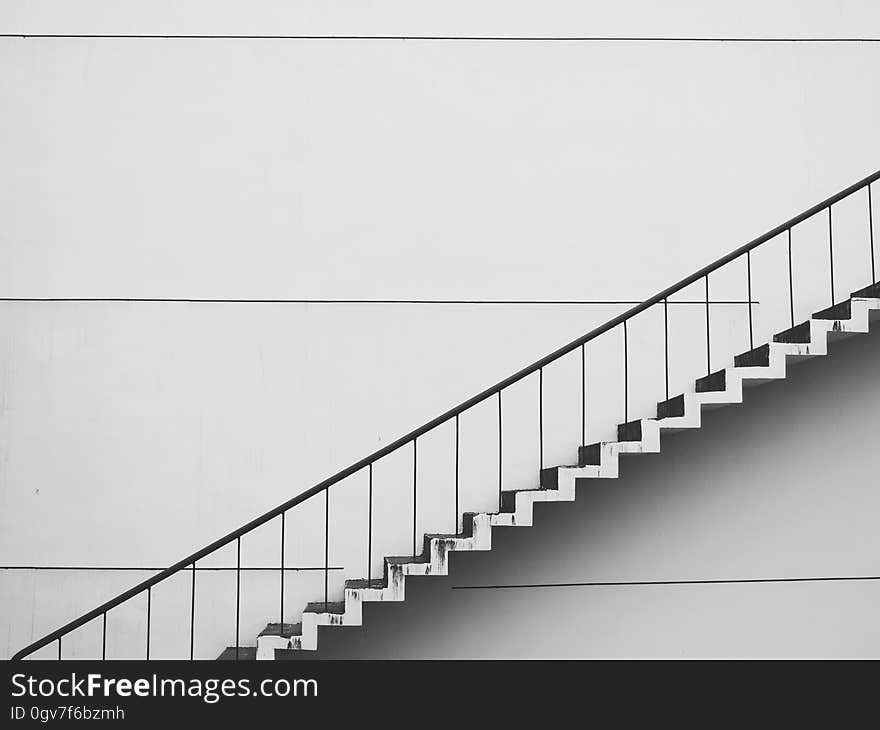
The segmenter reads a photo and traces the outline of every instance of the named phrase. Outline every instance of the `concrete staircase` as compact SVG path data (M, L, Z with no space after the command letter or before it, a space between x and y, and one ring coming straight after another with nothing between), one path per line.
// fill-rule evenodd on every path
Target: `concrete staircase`
M256 646L228 647L219 659L290 659L294 652L317 649L319 626L360 626L363 622L363 603L369 602L404 601L407 576L448 575L449 553L453 551L491 550L494 527L527 527L533 524L533 505L537 502L574 501L578 481L599 478L617 478L619 471L619 454L659 453L661 446L661 432L700 428L702 408L714 408L743 402L743 388L785 378L789 362L828 354L828 342L836 339L869 332L869 322L880 319L880 284L875 284L852 294L850 299L815 314L808 320L774 336L773 341L735 357L733 365L696 380L693 393L684 393L657 405L657 418L646 418L618 425L618 441L596 443L579 448L578 464L554 467L540 472L540 488L502 492L501 512L464 513L461 534L425 534L422 555L385 558L383 578L375 581L350 580L345 583L344 601L337 603L311 603L306 607L300 624L271 623L258 635Z

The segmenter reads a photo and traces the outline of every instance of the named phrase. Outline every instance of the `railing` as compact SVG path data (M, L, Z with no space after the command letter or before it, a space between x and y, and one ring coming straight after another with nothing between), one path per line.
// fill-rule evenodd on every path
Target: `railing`
M623 421L630 421L628 324L637 316L655 307L662 306L666 394L669 399L669 298L690 286L702 282L705 302L705 372L711 375L713 364L711 329L710 276L735 261L745 259L749 350L755 347L754 329L752 251L781 236L787 245L789 317L791 327L795 325L795 290L792 257L792 229L819 215L827 215L827 261L829 278L828 303L833 306L838 300L835 284L835 252L833 207L861 191L866 191L866 225L869 250L864 252L865 276L870 271L870 283L877 283L871 185L880 178L880 170L805 211L623 313L483 391L296 496L172 565L166 569L27 646L12 657L19 660L57 641L57 658L62 659L62 639L75 630L97 619L102 621L102 659L106 656L107 613L132 599L145 593L146 633L144 638L145 656L150 659L152 591L155 586L184 571L191 573L190 629L189 656L194 656L196 577L196 564L221 549L234 543L236 552L236 619L235 639L236 655L240 646L241 564L241 539L261 526L278 518L282 549L279 567L280 597L280 621L284 622L285 578L284 547L286 515L289 511L319 495L324 495L324 603L329 603L329 491L335 485L365 469L368 473L369 487L367 579L371 580L370 569L372 550L373 465L393 453L411 445L413 462L412 495L413 528L412 533L413 555L417 555L418 440L443 424L454 423L455 437L456 515L459 507L458 470L460 437L459 417L475 406L493 398L497 400L498 456L498 498L501 502L504 434L503 429L502 393L511 386L534 374L538 375L539 448L541 468L544 464L544 369L564 356L580 350L581 382L585 389L586 345L602 335L618 328L622 329ZM580 445L585 445L586 415L582 396Z

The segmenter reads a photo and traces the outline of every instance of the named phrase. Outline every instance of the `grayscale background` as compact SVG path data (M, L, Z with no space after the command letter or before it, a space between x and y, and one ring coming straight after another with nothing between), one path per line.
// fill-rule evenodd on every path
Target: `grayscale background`
M291 299L284 303L1 301L0 310L0 657L19 648L679 279L879 167L880 42L562 42L0 38L0 297L12 298ZM450 579L414 581L405 605L368 608L366 628L322 633L320 657L415 657L880 656L880 580L475 589L497 585L880 576L877 341L868 337L840 345L830 358L800 366L791 380L748 393L746 405L707 416L704 430L664 441L664 455L624 460L621 479L581 491L578 502L536 510L536 528L499 536L492 554L455 556ZM274 34L880 38L880 6L872 2L615 2L346 2L185 2L5 0L0 8L1 33ZM333 592L359 573L357 551L363 542L363 482L356 477L333 505ZM580 406L563 362L547 385L547 463L573 461ZM608 437L620 417L612 341L592 352L588 428L592 440ZM494 497L492 416L468 422L466 509L490 509ZM395 501L409 463L387 466L377 513L377 552L400 555L409 543L410 513ZM714 346L740 353L746 325L743 281L734 273L713 285ZM420 531L449 531L453 517L442 443L426 447ZM174 608L188 604L188 578L154 604L154 655L176 656L185 631ZM248 643L275 613L274 577L248 572L241 625ZM656 331L633 333L647 354L633 366L635 415L649 415L657 399ZM759 343L779 329L780 261L768 259L755 289ZM288 564L311 568L322 561L322 517L305 513L291 529ZM511 429L504 471L518 485L535 480L533 424ZM134 607L108 624L108 656L127 656L143 618ZM196 654L212 658L229 640L220 610L200 627ZM701 288L673 305L676 332L699 331ZM290 606L316 599L321 576L306 569L290 582ZM264 565L277 553L269 534L242 545L248 566ZM205 576L205 601L235 601L230 573ZM678 393L691 376L683 364L703 343L683 336L676 351ZM867 285L856 261L840 254L841 292ZM99 625L65 644L70 656L89 656ZM506 408L531 412L534 383L523 383ZM839 213L841 238L866 236L851 219L844 204ZM797 302L801 318L825 303L804 288ZM816 251L799 260L799 273L809 278Z

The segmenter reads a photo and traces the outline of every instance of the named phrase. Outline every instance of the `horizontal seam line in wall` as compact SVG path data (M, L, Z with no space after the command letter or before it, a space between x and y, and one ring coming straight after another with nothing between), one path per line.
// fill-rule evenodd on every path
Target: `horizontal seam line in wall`
M880 575L876 576L827 576L805 577L727 579L668 580L648 581L626 581L580 582L535 584L478 585L453 586L452 590L486 590L495 589L593 587L659 586L686 585L713 585L736 584L826 582L867 581L875 581L880 580Z
M0 297L0 302L47 303L153 303L262 304L392 304L415 305L547 305L560 306L583 305L610 306L640 304L642 300L479 300L457 299L238 299L216 298L149 298L99 297ZM710 305L749 305L749 300L710 300ZM704 306L706 300L669 300L668 305L693 305ZM758 305L761 301L753 300L751 304Z
M345 40L396 41L447 41L520 42L610 42L645 43L873 43L880 42L880 38L868 37L719 37L655 36L513 36L433 35L356 35L334 34L178 34L52 33L0 33L1 38L38 39L112 39L135 40L149 39L164 40Z
M0 566L0 570L29 571L27 570L44 571L130 571L159 572L168 567L106 566L24 566L10 565L8 566ZM237 566L196 566L195 571L237 571ZM325 566L313 566L297 567L285 566L284 571L324 571ZM281 570L280 566L271 567L253 566L241 566L240 571L277 571ZM328 566L326 570L333 571L344 570L342 566ZM190 567L180 570L187 573L193 569Z

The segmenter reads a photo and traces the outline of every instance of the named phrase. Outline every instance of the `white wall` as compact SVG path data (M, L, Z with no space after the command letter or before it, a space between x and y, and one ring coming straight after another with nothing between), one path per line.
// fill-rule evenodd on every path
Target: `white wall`
M0 295L8 297L101 297L600 300L639 300L878 167L878 102L869 87L878 44L511 43L400 41L221 41L0 38ZM172 562L626 308L590 305L190 304L0 302L0 560L4 565L151 567ZM524 9L457 16L457 26L409 20L391 3L371 19L287 13L248 26L250 32L456 33L747 35L880 35L879 12L866 2L794 13L746 4L736 19L683 6L661 16L646 4L632 4L626 18L557 4L539 24ZM130 585L141 573L1 571L5 654ZM244 32L230 10L163 16L120 17L114 3L68 17L63 3L11 3L4 6L3 29L15 32ZM579 363L571 358L546 375L546 462L570 461L579 438ZM531 484L537 463L534 381L522 384L505 401L505 486ZM489 404L465 427L463 508L491 508L496 488L493 406ZM588 440L606 437L621 418L620 345L611 334L591 351ZM375 567L384 552L405 552L412 541L408 455L383 467ZM450 530L449 432L421 443L419 530ZM334 507L334 583L363 574L364 486L362 474ZM663 393L655 312L633 329L633 415L647 415ZM855 200L835 218L841 246L836 263L841 293L867 283L864 200ZM702 367L702 310L696 305L676 304L673 390L680 392ZM758 341L784 326L784 264L777 250L756 261ZM824 305L823 229L798 231L798 316ZM713 346L718 362L746 348L745 307L734 304L713 307ZM287 547L289 565L323 564L321 518L305 512ZM277 560L276 531L243 543L249 566ZM742 269L713 280L712 298L741 301L746 294ZM289 584L291 608L321 589L319 573ZM254 598L242 636L252 636L275 610ZM228 626L202 633L203 655L213 656ZM272 595L274 576L254 573L253 597ZM183 583L174 600L185 610L188 594ZM88 636L70 651L91 652ZM118 656L136 648L116 643ZM700 300L698 286L682 298Z

